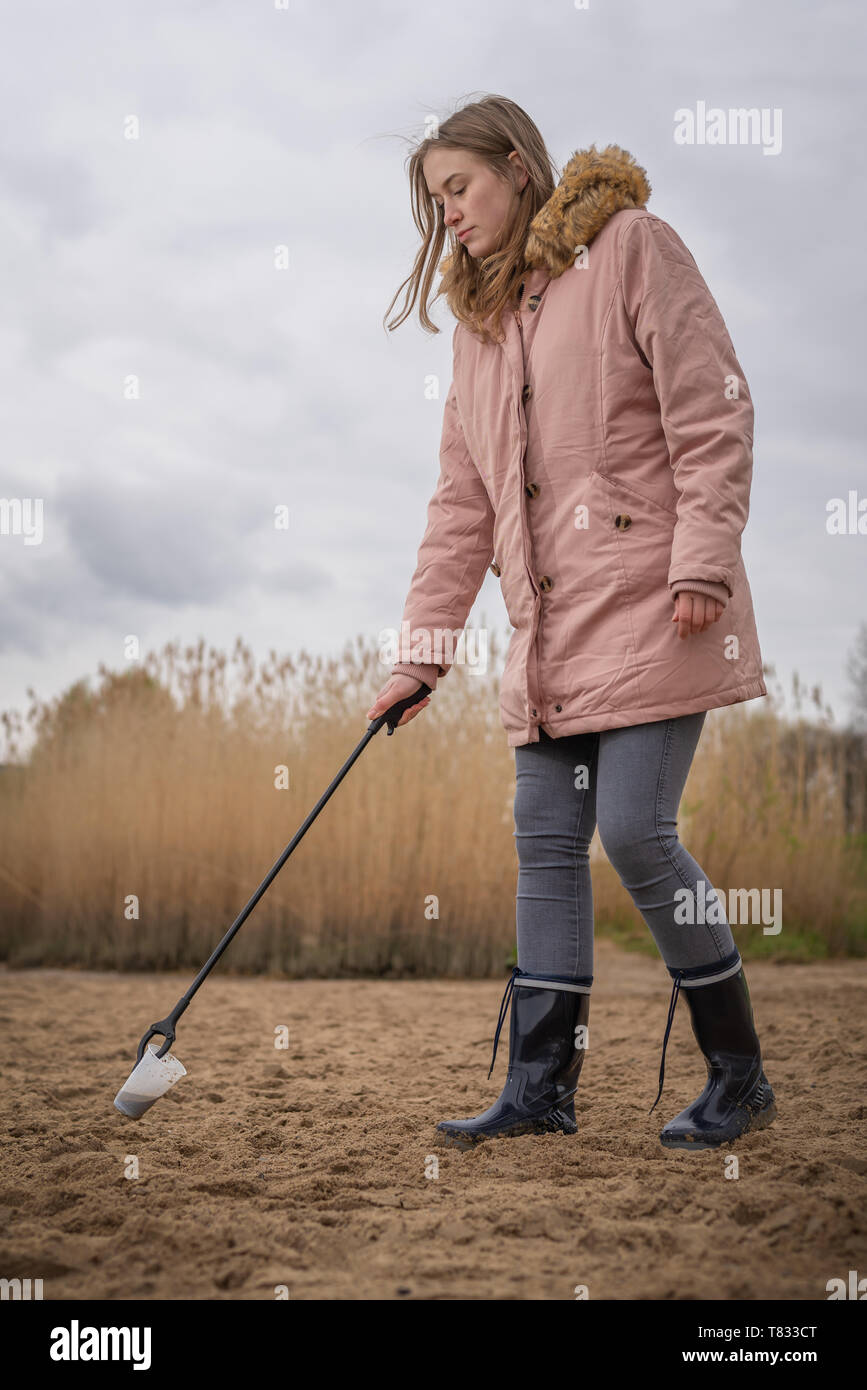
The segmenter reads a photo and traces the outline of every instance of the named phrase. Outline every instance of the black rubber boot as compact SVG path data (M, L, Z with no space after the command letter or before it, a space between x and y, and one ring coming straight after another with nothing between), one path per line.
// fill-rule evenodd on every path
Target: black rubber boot
M700 1096L664 1127L659 1138L664 1147L697 1151L727 1145L749 1130L761 1129L772 1123L777 1113L774 1093L764 1073L759 1040L756 1033L748 987L742 966L722 980L685 988L693 1031L707 1064L708 1080ZM683 972L677 971L665 1042L668 1036ZM662 1090L665 1045L657 1101Z
M500 1033L511 993L510 1054L507 1078L501 1095L488 1110L470 1119L441 1121L437 1126L436 1143L467 1149L487 1139L557 1132L572 1134L577 1133L574 1099L587 1045L590 989L592 979L564 981L554 976L534 976L515 968L506 989L498 1022L489 1077L493 1069Z

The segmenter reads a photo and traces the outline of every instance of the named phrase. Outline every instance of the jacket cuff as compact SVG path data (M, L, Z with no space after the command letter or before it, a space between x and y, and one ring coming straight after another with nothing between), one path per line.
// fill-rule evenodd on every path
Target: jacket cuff
M680 580L670 583L672 601L680 591L695 592L709 596L717 600L725 607L730 596L728 588L725 584L699 580Z
M406 663L397 663L391 669L390 674L403 674L417 679L429 686L432 692L436 687L439 670L438 665L434 664L429 665Z

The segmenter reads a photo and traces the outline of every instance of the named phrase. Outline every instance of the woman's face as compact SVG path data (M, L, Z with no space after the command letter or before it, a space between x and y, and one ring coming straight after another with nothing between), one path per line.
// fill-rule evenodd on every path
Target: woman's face
M473 258L485 257L496 250L507 228L518 199L518 193L483 160L472 152L444 147L429 150L423 162L423 171L428 190L435 202L442 207L445 226L452 229ZM527 181L528 175L516 151L512 151L509 156L518 177L518 190L522 189Z

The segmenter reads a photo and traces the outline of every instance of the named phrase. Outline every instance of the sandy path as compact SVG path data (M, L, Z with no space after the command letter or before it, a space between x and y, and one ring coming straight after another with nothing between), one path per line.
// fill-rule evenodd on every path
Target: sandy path
M826 1299L826 1280L855 1268L866 1275L867 962L747 968L768 1072L781 1114L771 1129L738 1141L739 1179L726 1179L723 1155L668 1153L658 1143L659 1128L702 1089L704 1071L681 999L669 1045L664 1096L651 1117L670 986L663 964L598 942L589 1049L578 1098L579 1135L532 1137L486 1144L467 1154L433 1145L435 1120L478 1113L499 1094L507 1068L507 1027L491 1082L485 1081L502 982L272 981L213 976L181 1023L177 1052L190 1073L138 1123L114 1112L112 1097L129 1072L139 1036L187 988L188 976L124 976L55 971L0 975L4 1147L0 1177L0 1275L43 1278L46 1299L271 1299L280 1284L296 1299L572 1299L575 1285L588 1285L590 1298ZM289 1025L289 1049L274 1050L274 1028ZM126 1156L137 1157L140 1177L124 1178ZM424 1176L430 1154L440 1162L436 1180Z

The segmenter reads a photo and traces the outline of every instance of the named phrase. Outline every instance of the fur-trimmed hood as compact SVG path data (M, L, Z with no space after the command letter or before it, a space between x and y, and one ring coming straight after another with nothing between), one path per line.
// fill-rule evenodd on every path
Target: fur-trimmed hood
M578 247L589 244L613 214L625 208L644 208L652 191L646 173L629 152L612 143L599 152L594 145L575 152L566 165L556 189L530 223L525 252L527 266L543 268L555 279L573 264Z

